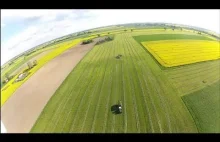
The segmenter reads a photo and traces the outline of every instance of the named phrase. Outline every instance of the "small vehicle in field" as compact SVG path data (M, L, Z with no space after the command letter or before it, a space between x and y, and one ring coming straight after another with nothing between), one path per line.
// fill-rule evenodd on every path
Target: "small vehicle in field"
M122 102L120 100L118 104L118 109L119 113L122 113Z

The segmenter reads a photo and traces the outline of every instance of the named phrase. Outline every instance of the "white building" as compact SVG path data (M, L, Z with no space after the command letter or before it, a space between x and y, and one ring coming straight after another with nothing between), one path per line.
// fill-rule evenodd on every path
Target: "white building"
M2 121L1 122L1 133L7 133L7 131Z

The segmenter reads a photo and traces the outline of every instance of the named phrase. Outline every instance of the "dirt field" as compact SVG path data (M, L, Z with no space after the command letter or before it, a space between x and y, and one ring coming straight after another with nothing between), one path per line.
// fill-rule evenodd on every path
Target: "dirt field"
M71 71L84 56L87 52L91 50L95 43L96 42L86 45L78 45L74 48L70 49L61 55L52 60L39 70L28 80L19 88L1 108L1 117L4 124L6 128L8 133L25 133L29 132L35 122L46 104L51 97L67 76Z

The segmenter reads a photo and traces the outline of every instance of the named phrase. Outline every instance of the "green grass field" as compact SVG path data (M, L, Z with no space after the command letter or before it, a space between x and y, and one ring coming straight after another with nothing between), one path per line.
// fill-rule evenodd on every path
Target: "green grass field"
M175 67L170 69L164 70L165 73L172 83L181 93L179 94L182 96L199 90L220 80L220 60L213 60L215 61L210 61L195 63L190 65Z
M52 97L42 112L31 131L32 133L37 132L112 132L184 132L197 132L197 128L190 113L177 92L151 56L132 38L131 34L117 34L114 41L95 46L74 69L65 80ZM111 107L117 103L119 99L123 102L123 113L116 115L111 112ZM121 59L114 58L119 54L123 55Z
M134 39L139 42L150 41L165 40L184 39L190 39L205 40L214 40L210 38L202 35L198 35L184 34L152 34L154 35L150 34L152 35L146 35L134 36Z
M198 128L199 128L199 132L205 133L209 132L214 133L220 133L220 104L219 106L220 100L220 92L219 94L220 88L220 81L219 81L215 83L189 95L183 96L183 99L189 109L191 113L194 118Z

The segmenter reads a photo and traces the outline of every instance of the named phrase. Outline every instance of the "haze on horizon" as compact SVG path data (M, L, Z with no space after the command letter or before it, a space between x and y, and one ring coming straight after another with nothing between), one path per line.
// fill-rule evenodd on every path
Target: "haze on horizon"
M12 58L21 53L33 47L48 41L68 34L98 27L112 25L130 23L139 23L148 22L150 23L155 22L170 23L187 25L207 29L219 34L220 30L219 26L220 24L220 10L1 10L1 65L2 65Z

